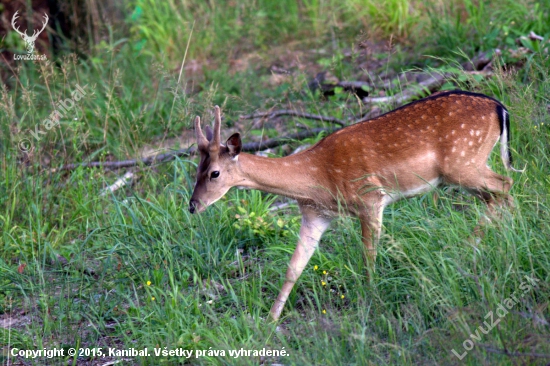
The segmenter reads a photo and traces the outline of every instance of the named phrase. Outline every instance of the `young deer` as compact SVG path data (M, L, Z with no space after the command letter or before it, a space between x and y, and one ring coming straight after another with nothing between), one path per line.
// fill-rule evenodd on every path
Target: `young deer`
M485 95L459 91L452 91L439 94L411 103L373 119L344 128L326 137L305 151L283 158L266 158L241 152L242 143L239 133L232 134L224 145L220 144L220 109L216 105L214 131L206 126L206 138L201 130L199 116L195 120L196 137L200 154L196 183L189 207L191 213L203 211L223 196L231 187L238 186L256 189L296 199L303 215L298 243L287 270L284 284L270 312L273 319L277 320L292 289L318 245L320 238L341 208L360 219L367 260L374 266L376 255L375 243L379 240L384 207L393 202L425 192L441 184L459 185L485 201L490 209L513 200L508 194L513 182L511 178L494 173L486 164L494 145L500 140L502 162L508 170L519 171L511 167L511 156L508 149L509 135L509 119L507 110L500 102Z

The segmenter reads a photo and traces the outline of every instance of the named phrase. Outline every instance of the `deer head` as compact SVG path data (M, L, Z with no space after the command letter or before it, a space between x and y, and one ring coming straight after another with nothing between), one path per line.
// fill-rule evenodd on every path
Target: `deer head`
M204 211L207 207L222 197L232 186L236 184L234 172L237 168L237 162L238 156L241 150L241 140L239 132L234 134L226 141L226 146L220 144L220 137L221 119L220 108L216 105L214 115L215 113L214 131L208 126L206 126L206 138L201 130L200 121L200 117L196 117L194 122L197 141L197 147L200 154L200 160L197 171L197 175L195 188L189 204L189 211L192 213Z
M26 45L27 51L30 55L34 50L35 46L35 42L39 35L46 27L49 19L46 13L44 16L44 20L42 28L38 31L34 29L32 36L28 36L25 31L24 33L20 31L18 25L17 27L15 23L18 16L18 11L12 16L12 21L11 23L15 31L20 34Z

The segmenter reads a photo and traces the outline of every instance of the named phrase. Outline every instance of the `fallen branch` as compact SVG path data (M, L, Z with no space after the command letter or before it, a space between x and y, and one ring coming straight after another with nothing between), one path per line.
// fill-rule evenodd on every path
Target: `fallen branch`
M95 168L106 168L115 169L131 167L141 165L149 166L156 163L160 164L173 160L177 157L184 156L188 156L196 154L196 146L191 147L140 159L133 159L121 161L97 162L99 161L92 162L68 164L61 167L52 169L51 173L66 170L73 170L80 167ZM339 129L316 128L316 129L307 130L296 133L280 138L275 138L257 142L252 142L243 144L242 151L249 152L254 152L283 145L291 140L302 140L316 135L322 132L330 133Z
M519 357L528 357L541 358L550 359L550 354L537 353L527 352L525 353L505 350L493 347L489 345L481 344L476 344L478 345L482 348L486 350L487 352L499 354L504 354L508 356Z
M360 98L367 97L369 93L367 92L372 86L370 83L362 81L340 81L326 70L317 74L313 80L309 82L308 87L312 93L319 89L324 97L335 95L335 88L339 87L348 92L355 94Z
M436 74L428 79L421 82L417 85L411 87L403 91L402 93L391 96L385 97L368 97L362 99L365 104L387 104L387 103L400 105L413 99L425 93L426 91L430 93L436 90L443 85L444 81L450 74Z
M340 81L334 85L345 89L346 90L355 91L359 89L367 88L371 88L371 84L367 82L363 81Z
M105 188L100 194L100 196L105 196L108 192L112 193L128 184L132 179L134 177L134 173L130 171L126 172L124 176L118 179L111 185Z
M79 167L98 168L105 168L116 169L136 166L141 164L147 166L157 163L161 163L171 161L177 156L193 155L196 151L196 147L193 146L186 149L182 149L145 158L139 159L134 159L119 161L100 162L96 161L95 162L79 163L68 164L59 168L55 168L51 170L52 173L65 170L73 170Z
M352 122L351 125L362 122L367 121L371 119L375 118L381 115L382 114L382 110L381 109L377 107L373 107L372 109L361 117Z
M319 133L323 132L332 133L340 128L331 129L325 128L314 128L316 129L307 130L292 134L285 137L279 138L274 138L258 142L252 142L243 144L242 151L253 152L270 148L276 147L282 145L286 143L290 140L301 140L318 135Z
M258 113L240 116L240 119L244 119L265 118L263 117L273 118L284 115L286 115L315 120L320 120L320 121L333 123L339 125L344 128L345 122L341 120L334 117L330 117L300 112L292 110L274 110L276 111Z

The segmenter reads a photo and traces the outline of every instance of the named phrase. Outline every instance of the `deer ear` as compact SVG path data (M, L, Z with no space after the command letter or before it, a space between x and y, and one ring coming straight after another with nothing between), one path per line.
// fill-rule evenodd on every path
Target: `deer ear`
M229 150L229 154L233 157L237 156L241 151L242 147L242 143L241 141L240 134L239 133L235 133L227 139L226 144L226 145Z

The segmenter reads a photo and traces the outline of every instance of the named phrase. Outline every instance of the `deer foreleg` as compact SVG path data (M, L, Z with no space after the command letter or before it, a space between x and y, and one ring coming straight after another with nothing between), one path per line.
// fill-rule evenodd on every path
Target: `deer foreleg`
M284 284L270 311L271 316L273 320L278 320L290 293L294 285L297 281L310 259L318 245L320 238L331 222L331 218L322 217L316 212L302 208L302 224L300 230L300 237L298 241L296 249L292 257L287 270Z
M384 207L383 198L369 205L371 207L367 207L363 213L359 218L360 218L362 233L362 237L365 253L365 263L374 270L377 252L376 247L381 235L381 229Z

